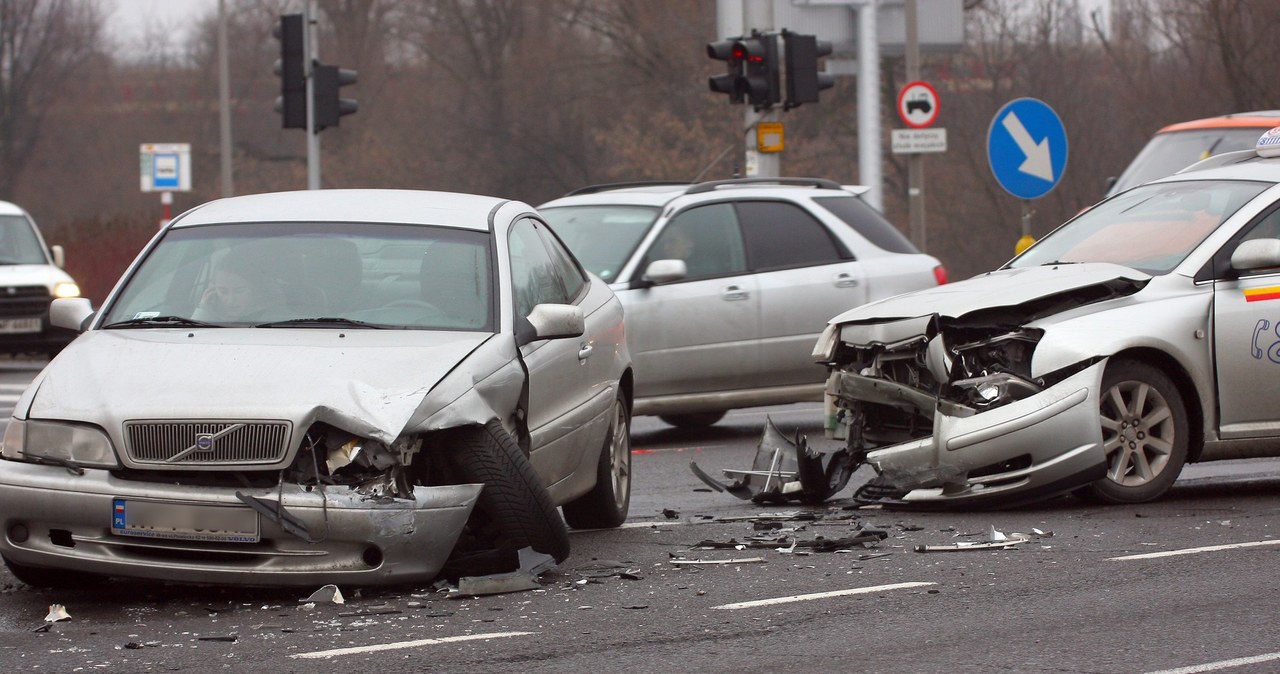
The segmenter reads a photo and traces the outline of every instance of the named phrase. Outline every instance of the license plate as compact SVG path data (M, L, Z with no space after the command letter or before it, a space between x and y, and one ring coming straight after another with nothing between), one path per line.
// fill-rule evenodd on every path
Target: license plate
M41 331L42 327L42 323L39 317L32 318L0 319L0 334L37 333Z
M145 538L240 543L257 543L260 539L259 518L257 513L249 508L232 506L197 505L116 498L113 502L112 534Z

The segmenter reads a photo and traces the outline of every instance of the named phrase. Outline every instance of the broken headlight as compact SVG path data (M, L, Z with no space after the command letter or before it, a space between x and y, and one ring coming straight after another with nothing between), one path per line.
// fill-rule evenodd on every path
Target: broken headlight
M100 429L91 426L36 420L20 420L11 418L6 428L0 453L5 459L60 464L70 463L81 467L104 468L116 468L120 466L109 437Z
M834 357L838 343L839 327L837 324L828 324L822 332L813 349L811 355L814 361L818 363L824 363L832 361Z
M964 402L977 409L996 407L1025 398L1040 392L1044 388L1034 383L1014 375L1001 373L994 375L957 381L951 384L955 389L964 393Z

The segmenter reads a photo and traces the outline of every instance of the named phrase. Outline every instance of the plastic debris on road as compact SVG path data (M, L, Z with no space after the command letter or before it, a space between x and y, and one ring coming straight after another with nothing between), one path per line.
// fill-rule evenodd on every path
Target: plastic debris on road
M751 468L747 470L722 469L725 476L735 479L731 484L724 484L709 475L694 462L690 462L690 468L700 480L715 490L758 503L782 503L796 500L810 504L820 504L845 487L857 466L846 449L827 454L808 447L806 438L797 431L794 440L787 438L766 415L765 426Z
M321 603L344 604L345 600L337 585L329 584L320 588L307 598L298 601L305 604L308 603L312 604Z
M49 623L72 619L71 617L62 604L56 604L56 603L49 606L48 612L44 620Z
M554 568L556 563L553 557L526 547L518 551L520 569L511 572L484 576L460 577L456 588L450 588L449 599L524 591L540 588L539 575Z

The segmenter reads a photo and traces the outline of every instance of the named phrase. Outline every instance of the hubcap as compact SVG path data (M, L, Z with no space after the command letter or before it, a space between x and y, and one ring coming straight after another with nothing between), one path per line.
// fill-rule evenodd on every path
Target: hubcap
M629 435L629 426L625 407L622 402L616 402L615 407L614 421L612 428L609 446L611 469L611 477L616 506L620 509L627 505L629 498L630 464L631 459Z
M1150 384L1140 381L1123 381L1115 384L1104 392L1100 408L1104 447L1109 465L1108 478L1117 484L1133 487L1145 485L1161 474L1167 465L1176 440L1174 418L1166 399Z

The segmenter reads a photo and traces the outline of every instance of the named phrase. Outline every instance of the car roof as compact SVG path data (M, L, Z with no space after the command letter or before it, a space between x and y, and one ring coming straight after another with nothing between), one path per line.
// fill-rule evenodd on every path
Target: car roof
M1183 169L1172 175L1152 182L1162 182L1184 180L1189 178L1210 180L1212 179L1249 180L1274 183L1280 182L1280 157L1258 157L1256 150L1241 150L1212 156Z
M1265 110L1243 113L1237 113L1182 122L1168 125L1160 129L1156 134L1161 134L1173 132L1209 129L1234 128L1252 128L1267 129L1280 125L1280 110Z
M780 189L792 193L802 190L812 193L827 193L838 191L856 195L866 191L867 187L854 185L841 185L828 179L793 177L769 178L741 178L694 183L656 182L617 183L585 187L543 204L538 208L552 208L570 205L633 205L661 207L682 196L713 193L721 195L731 190L738 191L734 196L765 193L775 197Z
M390 189L325 189L257 194L219 199L194 208L175 219L172 226L178 227L245 222L367 222L448 226L478 230L488 230L490 216L497 208L511 200L485 196L446 192Z
M24 209L10 202L4 201L0 201L0 215L25 215Z

